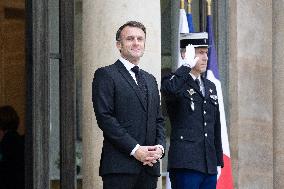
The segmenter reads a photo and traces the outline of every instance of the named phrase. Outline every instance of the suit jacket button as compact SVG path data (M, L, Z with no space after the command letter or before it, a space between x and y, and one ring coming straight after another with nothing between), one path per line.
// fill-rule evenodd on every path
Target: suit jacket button
M205 133L205 137L207 137L207 133Z
M204 111L204 114L206 114L206 111Z
M206 100L205 99L204 104L206 104Z
M180 136L180 139L183 140L183 136Z

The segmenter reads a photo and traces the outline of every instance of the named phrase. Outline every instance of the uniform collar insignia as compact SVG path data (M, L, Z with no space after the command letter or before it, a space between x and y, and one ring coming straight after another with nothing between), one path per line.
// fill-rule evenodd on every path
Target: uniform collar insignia
M196 93L194 89L190 89L186 91L190 94L189 95L193 96L192 95Z

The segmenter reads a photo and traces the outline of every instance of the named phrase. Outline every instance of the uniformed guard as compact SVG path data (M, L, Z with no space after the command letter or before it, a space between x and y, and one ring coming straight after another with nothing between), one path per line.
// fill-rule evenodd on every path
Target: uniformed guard
M180 46L186 49L185 54L183 54L183 65L172 74L162 79L161 90L166 100L167 110L171 124L171 139L168 157L168 169L170 173L170 178L173 189L215 189L217 180L217 166L223 167L223 154L221 138L221 126L220 122L218 98L215 84L201 76L206 71L208 58L208 35L205 31L200 33L191 33L181 37Z

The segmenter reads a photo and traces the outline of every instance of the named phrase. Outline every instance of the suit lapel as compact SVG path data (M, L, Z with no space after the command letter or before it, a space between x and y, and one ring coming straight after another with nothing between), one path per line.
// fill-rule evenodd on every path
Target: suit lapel
M148 108L151 107L152 100L151 96L152 98L152 89L151 91L152 86L150 85L152 85L149 79L146 78L146 76L142 70L142 75L145 81L147 89L147 103L148 107L147 105Z
M145 111L146 111L146 106L143 102L142 96L140 95L140 91L137 85L132 77L128 71L123 64L123 63L118 60L117 60L115 64L125 80L126 80L133 89L135 92L139 100Z
M203 79L204 87L205 95L205 99L209 98L209 95L213 92L210 90L213 90L209 88L208 85L208 81L205 79Z

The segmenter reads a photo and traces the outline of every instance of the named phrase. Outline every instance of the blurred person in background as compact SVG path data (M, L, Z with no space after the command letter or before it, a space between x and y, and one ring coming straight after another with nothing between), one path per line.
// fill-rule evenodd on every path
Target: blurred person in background
M24 189L24 136L20 136L17 131L19 124L19 117L17 113L13 107L9 106L1 106L0 109L0 189Z

